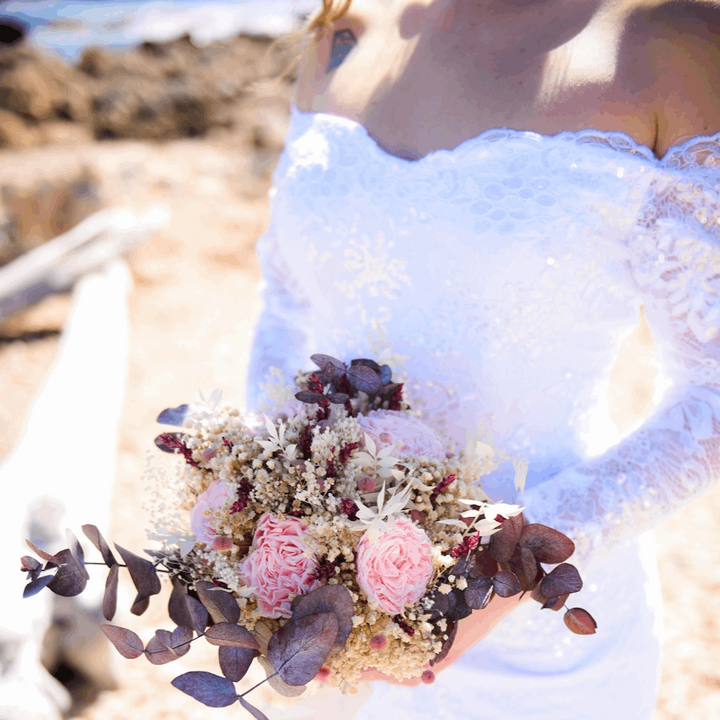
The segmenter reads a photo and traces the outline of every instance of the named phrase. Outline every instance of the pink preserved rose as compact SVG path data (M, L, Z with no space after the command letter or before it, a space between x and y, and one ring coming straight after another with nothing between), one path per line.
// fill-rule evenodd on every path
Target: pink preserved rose
M254 587L259 609L263 615L270 618L291 617L290 605L294 596L306 594L322 584L315 575L317 566L311 544L306 536L307 525L292 516L280 522L276 515L270 513L262 516L256 527L250 554L238 564L239 579L245 584Z
M380 450L387 446L392 446L400 457L413 456L441 459L446 457L445 450L432 430L420 420L403 412L388 410L377 410L357 418L362 431L370 436Z
M190 513L191 529L198 542L212 545L217 533L210 527L210 516L222 508L227 500L233 496L233 492L223 480L215 480L210 485L198 498Z
M401 516L385 530L380 532L374 543L367 532L363 535L356 549L357 580L361 588L368 598L374 599L382 610L392 615L402 614L406 604L416 603L425 593L433 572L431 553L431 542L426 533L405 517Z

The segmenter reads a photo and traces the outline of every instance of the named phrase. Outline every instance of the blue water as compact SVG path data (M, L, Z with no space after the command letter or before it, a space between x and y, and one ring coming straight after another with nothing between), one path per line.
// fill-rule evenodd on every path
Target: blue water
M0 5L0 17L9 17L26 25L31 43L52 50L69 60L75 60L86 46L126 47L145 40L164 41L189 33L196 43L204 44L245 32L278 35L299 28L302 17L319 5L319 0L239 0L222 2L218 0L154 0L146 3L136 0L75 0L68 2L45 0L11 0Z

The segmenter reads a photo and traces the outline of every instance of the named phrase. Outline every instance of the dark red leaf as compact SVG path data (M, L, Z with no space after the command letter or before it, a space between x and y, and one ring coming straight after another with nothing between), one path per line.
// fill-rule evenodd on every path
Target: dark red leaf
M573 541L557 530L541 524L528 524L523 528L520 540L521 545L531 550L538 562L553 564L563 563L573 554L575 547Z
M441 650L429 663L430 666L434 666L446 658L456 638L458 630L458 623L453 622L449 622L447 628L447 638L443 643Z
M542 609L550 609L554 611L558 611L563 608L566 601L569 595L566 594L546 600L544 604L542 605Z
M479 610L484 609L491 600L494 588L494 584L491 578L484 576L468 579L468 585L464 593L465 601L469 607L475 610Z
M301 402L310 404L314 404L322 400L325 396L321 393L314 393L310 391L301 391L295 394L295 398Z
M351 386L356 389L369 395L373 395L379 392L382 388L382 384L378 373L366 365L354 365L347 369L346 373Z
M337 393L332 393L328 395L328 399L331 403L336 404L342 405L349 399L349 395L345 393L335 392Z
M507 563L512 557L521 535L523 526L523 515L521 514L514 517L509 518L504 521L500 530L491 536L488 548L491 556L499 563Z
M193 621L186 602L187 592L186 586L177 578L173 578L172 582L173 588L168 604L168 613L173 622L179 626L193 626Z
M516 575L510 571L500 570L492 579L495 592L501 597L505 598L513 596L520 593L522 589L521 585Z
M252 705L242 697L240 697L239 700L243 708L247 710L256 720L269 720L266 715L257 708Z
M304 685L313 679L325 661L335 642L338 632L337 616L333 613L321 613L292 619L272 636L268 644L268 658L283 680L290 685Z
M257 652L251 649L240 647L223 646L219 648L219 662L222 673L225 677L233 682L238 682L244 677L257 654Z
M30 540L26 540L27 545L40 557L44 560L48 562L56 562L56 556L50 554L41 549L37 546Z
M352 619L354 612L354 607L350 593L344 585L324 585L307 594L295 597L291 606L292 618L301 617L306 615L330 612L334 613L338 622L338 634L334 644L338 648L344 648L352 628Z
M106 582L102 605L103 617L108 621L112 621L117 609L117 596L118 588L119 566L117 564L110 567Z
M588 612L581 608L572 608L567 611L564 616L564 620L567 627L574 633L584 635L595 634L597 628L597 624L592 616Z
M544 577L539 586L541 594L546 598L552 598L571 593L575 593L582 589L583 584L580 576L576 568L572 565L564 563L554 568L549 574Z
M464 596L464 591L454 588L449 595L449 597L453 597L452 607L450 608L445 617L450 621L457 621L468 617L472 612L472 608L467 603Z
M28 598L33 596L39 592L51 582L54 576L54 573L50 573L46 575L39 575L33 578L25 587L23 593L23 598Z
M58 568L52 580L46 585L53 593L65 597L73 597L82 593L86 586L88 580L87 573L80 566L69 549L65 549L54 555Z
M195 598L187 594L184 598L191 622L187 623L192 627L200 634L204 632L209 620L209 614L207 610L201 602Z
M488 549L484 548L478 548L469 555L467 567L468 575L473 578L483 575L488 577L492 577L497 573L499 569L497 561L491 555Z
M256 640L246 628L236 624L222 622L214 625L207 629L205 636L208 641L213 645L222 646L240 647L258 650L259 646Z
M71 530L67 529L66 532L66 538L68 542L69 549L76 564L78 572L79 572L84 576L86 580L89 580L89 575L85 567L84 552L77 538Z
M136 596L132 606L131 607L131 613L137 616L141 616L148 609L149 605L149 597L143 595L139 593Z
M161 591L161 585L159 577L155 567L153 563L116 544L114 545L126 564L132 580L139 594L148 597L157 594Z
M99 627L122 656L128 659L134 659L142 655L144 651L144 646L139 636L131 630L117 626L105 625Z
M202 671L190 671L172 680L172 685L207 706L212 707L226 707L237 701L238 697L233 683L226 678Z
M208 611L214 622L227 622L233 624L238 622L240 615L240 609L234 596L230 593L214 585L208 581L199 581L195 586L201 602Z
M180 626L172 633L166 630L157 630L155 634L146 647L145 652L148 659L152 664L159 665L174 661L188 652L189 648L189 643L192 638L192 629L184 626Z
M83 532L101 554L105 563L109 568L118 563L107 543L97 527L91 524L86 524L82 526Z
M376 361L372 359L362 358L359 358L351 360L351 367L358 365L364 365L370 368L379 375L381 372L381 367Z

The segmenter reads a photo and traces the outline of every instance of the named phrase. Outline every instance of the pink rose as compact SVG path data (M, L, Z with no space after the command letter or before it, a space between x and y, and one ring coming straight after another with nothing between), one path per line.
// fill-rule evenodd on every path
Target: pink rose
M259 608L263 615L270 618L291 617L290 605L294 596L306 594L323 584L313 576L317 567L312 546L306 536L307 525L292 516L280 522L275 514L264 514L256 527L249 555L238 564L239 579L246 585L254 587Z
M370 436L380 450L388 445L393 447L401 457L413 456L441 459L446 457L445 450L432 430L420 420L403 412L387 410L377 410L357 418L362 431Z
M426 592L427 585L433 574L433 567L431 557L431 542L426 533L411 523L407 518L399 516L393 525L381 532L374 543L370 540L368 531L364 534L357 546L356 553L357 581L368 598L374 599L382 610L391 615L402 614L406 604L416 603Z
M200 494L190 513L191 529L197 541L211 545L217 534L210 525L210 517L224 506L227 499L233 497L233 492L225 482L220 480L214 480L206 490Z

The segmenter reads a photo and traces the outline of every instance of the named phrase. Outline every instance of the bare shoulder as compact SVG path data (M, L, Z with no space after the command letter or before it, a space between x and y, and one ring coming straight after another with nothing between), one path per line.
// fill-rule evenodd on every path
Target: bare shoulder
M625 44L632 59L628 66L637 76L648 75L648 87L652 88L658 121L658 146L655 153L661 156L673 145L695 136L720 133L720 13L720 0L672 0L636 8L629 16L626 25Z

